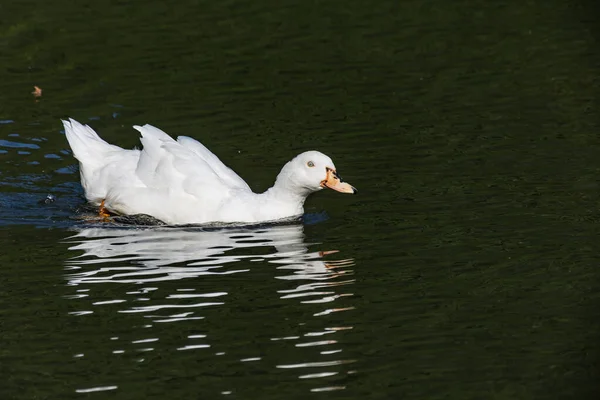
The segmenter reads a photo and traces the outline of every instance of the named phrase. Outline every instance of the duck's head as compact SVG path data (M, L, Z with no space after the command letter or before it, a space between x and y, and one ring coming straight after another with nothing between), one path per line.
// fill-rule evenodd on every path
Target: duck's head
M349 193L353 194L357 192L356 188L347 183L342 181L331 158L317 151L307 151L297 156L286 164L277 178L277 183L281 183L290 188L295 188L307 193L318 191L324 188L329 188L342 193Z

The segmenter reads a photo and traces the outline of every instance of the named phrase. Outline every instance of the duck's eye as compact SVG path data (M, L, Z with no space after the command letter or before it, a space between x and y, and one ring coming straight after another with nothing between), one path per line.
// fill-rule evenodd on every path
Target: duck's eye
M312 161L308 161L307 164L308 167L314 167L314 163Z

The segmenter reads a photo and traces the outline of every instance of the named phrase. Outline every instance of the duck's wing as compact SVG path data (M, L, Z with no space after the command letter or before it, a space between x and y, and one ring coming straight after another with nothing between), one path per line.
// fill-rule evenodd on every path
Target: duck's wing
M185 136L179 136L176 141L184 147L190 150L207 163L216 174L220 177L222 181L234 188L246 190L251 190L247 183L236 173L232 169L228 167L214 154L207 148L195 139Z
M156 173L158 165L166 155L165 151L162 147L162 143L171 143L176 141L163 131L151 125L147 124L143 126L133 126L133 128L139 131L142 137L140 139L143 146L136 169L136 174L145 185L152 187L156 187L158 183Z
M244 186L230 179L230 175L219 174L219 169L215 166L214 159L212 164L199 154L191 148L173 139L162 131L149 125L135 127L142 135L141 141L143 145L136 171L137 175L146 187L167 193L172 197L183 197L191 195L206 208L216 207L234 191L239 189L250 190L244 181ZM221 162L222 167L221 172L225 167Z

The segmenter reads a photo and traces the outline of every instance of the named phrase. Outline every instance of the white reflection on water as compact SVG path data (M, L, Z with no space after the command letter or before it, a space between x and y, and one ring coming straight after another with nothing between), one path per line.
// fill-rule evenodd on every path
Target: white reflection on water
M354 309L347 301L341 307L334 307L337 300L351 296L347 286L354 283L352 267L354 263L350 258L331 260L331 255L337 251L309 251L310 244L305 243L302 224L253 228L226 228L218 229L153 227L144 229L91 227L83 229L67 240L71 245L70 250L83 252L68 261L66 266L68 285L73 287L73 293L65 296L86 309L71 312L72 316L88 316L100 307L111 307L120 315L139 315L153 324L133 325L139 327L152 328L154 323L191 323L196 330L201 329L203 334L187 335L186 343L180 343L172 349L178 351L209 351L215 346L211 342L211 332L202 330L207 318L219 318L209 311L215 307L228 308L229 291L223 289L228 282L236 281L239 274L252 274L255 269L267 267L263 263L276 267L272 276L273 296L291 305L301 305L310 311L311 319L296 321L296 334L271 337L266 341L271 343L284 340L297 350L298 358L281 360L281 354L271 354L268 350L236 358L240 363L263 362L278 369L297 370L298 378L304 380L324 380L335 385L310 388L314 391L344 389L342 384L348 372L340 368L355 361L343 357L343 341L339 339L340 332L351 330L351 326L331 326L327 321L330 314ZM154 351L163 342L157 337L149 336L146 328L145 334L127 344L122 341L116 342L111 354L122 354L126 352ZM101 290L108 284L112 289L114 284L124 284L125 291ZM203 358L231 353L212 350L212 353L202 353ZM118 298L106 298L106 293L120 293ZM156 347L131 347L150 342ZM96 299L95 286L104 297ZM242 338L247 334L241 331L238 335ZM261 324L261 320L248 323Z

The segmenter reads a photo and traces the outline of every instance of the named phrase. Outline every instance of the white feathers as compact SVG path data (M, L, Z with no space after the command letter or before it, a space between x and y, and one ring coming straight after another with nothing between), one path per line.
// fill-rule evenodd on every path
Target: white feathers
M108 143L101 139L91 127L82 124L72 119L68 121L62 121L65 129L65 134L74 156L80 163L80 170L81 182L88 200L93 203L99 204L106 196L108 185L124 176L131 177L139 158L139 150L126 150Z
M244 180L219 160L217 156L196 140L181 135L176 141L161 130L150 125L134 126L141 134L142 150L126 150L103 141L90 127L71 119L63 122L67 139L75 157L80 162L81 180L87 199L96 205L105 200L105 206L114 213L127 214L147 214L170 224L179 224L217 222L253 222L266 221L297 216L303 213L303 203L308 194L321 189L320 182L326 178L326 168L334 168L330 159L321 153L315 152L304 153L285 165L275 185L263 194L254 194ZM322 168L307 169L306 160L307 156Z

